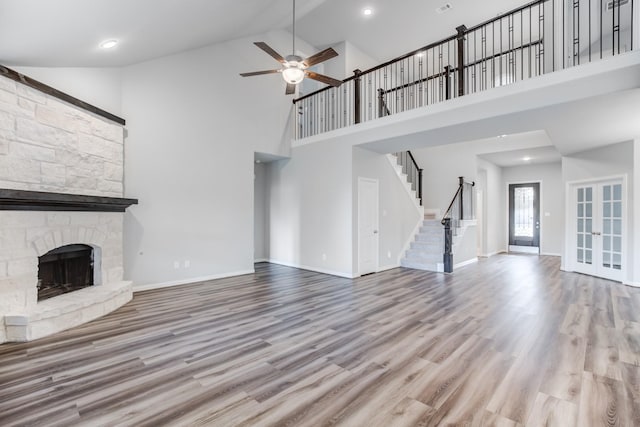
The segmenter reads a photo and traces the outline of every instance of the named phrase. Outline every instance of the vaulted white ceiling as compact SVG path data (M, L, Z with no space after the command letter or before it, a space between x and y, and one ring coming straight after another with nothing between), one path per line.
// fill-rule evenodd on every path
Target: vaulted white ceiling
M11 65L88 67L119 67L223 41L281 29L291 29L292 0L0 0L0 64ZM347 40L377 60L387 60L455 33L455 27L462 24L470 26L523 4L526 0L495 0L484 2L467 0L297 0L297 35L318 48ZM121 44L110 52L99 49L99 42L112 38L119 39ZM447 3L453 8L444 14L437 14L435 9ZM362 9L370 6L374 11L370 17L363 16Z

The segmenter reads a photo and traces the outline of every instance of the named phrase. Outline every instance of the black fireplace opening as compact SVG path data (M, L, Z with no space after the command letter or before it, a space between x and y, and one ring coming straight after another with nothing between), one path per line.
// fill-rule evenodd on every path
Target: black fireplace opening
M94 273L93 250L91 246L80 244L61 246L39 257L38 282L38 301L43 300L94 285Z

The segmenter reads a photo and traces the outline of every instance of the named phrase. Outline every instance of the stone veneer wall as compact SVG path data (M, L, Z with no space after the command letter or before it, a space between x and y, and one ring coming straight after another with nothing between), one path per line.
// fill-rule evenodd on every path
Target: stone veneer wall
M84 111L5 77L0 76L0 188L119 197L123 196L123 126Z
M118 197L123 197L123 130L122 126L4 77L0 76L0 188ZM90 212L44 212L0 211L0 343L7 340L4 315L29 312L37 303L37 257L56 247L74 243L83 243L93 246L101 255L102 284L121 282L123 277L123 214Z

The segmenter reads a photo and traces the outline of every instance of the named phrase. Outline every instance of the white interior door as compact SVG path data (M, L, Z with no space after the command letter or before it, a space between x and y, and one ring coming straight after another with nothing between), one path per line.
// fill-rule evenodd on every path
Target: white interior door
M358 253L359 275L377 272L378 266L378 181L373 179L358 177Z
M618 281L622 281L622 274L624 267L623 261L625 257L624 244L624 196L622 180L616 180L591 184L577 185L573 193L576 217L575 228L575 271Z

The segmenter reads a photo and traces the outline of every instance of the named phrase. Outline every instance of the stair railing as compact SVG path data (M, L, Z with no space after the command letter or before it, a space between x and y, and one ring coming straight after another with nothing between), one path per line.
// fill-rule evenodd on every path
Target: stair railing
M462 221L475 219L475 208L473 198L473 189L476 183L465 181L464 177L459 177L459 182L458 187L454 196L441 221L442 225L444 226L445 240L443 260L445 272L449 273L453 271L453 251L452 253L453 239Z
M294 138L298 139L345 127L397 113L434 104L458 97L513 83L637 49L638 30L634 25L638 0L536 0L473 27L457 26L455 34L365 71L355 70L354 75L344 80L339 89L329 86L294 100L297 110ZM384 99L384 104L375 100Z
M410 151L400 152L394 153L397 159L397 163L402 167L402 172L407 176L407 180L411 186L411 190L416 191L416 197L419 201L419 202L422 207L422 183L423 169L419 167L414 157Z

